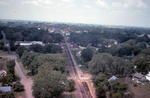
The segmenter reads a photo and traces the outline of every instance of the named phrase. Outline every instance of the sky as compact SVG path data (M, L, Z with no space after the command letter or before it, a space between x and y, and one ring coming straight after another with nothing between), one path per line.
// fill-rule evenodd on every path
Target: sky
M150 0L0 0L0 19L9 19L26 20L47 21L63 22L78 23L96 24L107 25L114 25L131 26L146 27L150 27Z

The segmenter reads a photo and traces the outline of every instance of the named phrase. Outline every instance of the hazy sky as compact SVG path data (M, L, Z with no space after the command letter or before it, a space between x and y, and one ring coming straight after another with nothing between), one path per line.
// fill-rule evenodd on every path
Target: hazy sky
M101 24L116 25L135 26L150 27L150 0L0 0L0 19L10 19L29 20L50 21L65 22L84 23Z

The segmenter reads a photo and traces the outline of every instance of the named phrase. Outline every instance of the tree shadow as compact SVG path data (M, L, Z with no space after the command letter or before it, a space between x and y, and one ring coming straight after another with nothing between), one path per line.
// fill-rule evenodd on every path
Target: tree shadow
M29 72L25 75L31 76L35 76L30 72Z

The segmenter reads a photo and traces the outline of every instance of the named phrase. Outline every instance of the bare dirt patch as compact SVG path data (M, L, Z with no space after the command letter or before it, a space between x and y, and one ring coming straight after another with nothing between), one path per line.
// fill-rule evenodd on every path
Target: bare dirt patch
M26 98L24 90L23 92L14 92L14 94L15 98Z

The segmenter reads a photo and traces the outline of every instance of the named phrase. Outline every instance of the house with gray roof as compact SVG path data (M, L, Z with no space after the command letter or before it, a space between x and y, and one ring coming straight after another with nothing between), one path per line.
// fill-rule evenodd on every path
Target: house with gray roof
M135 73L133 76L132 80L138 83L140 83L144 85L145 84L150 82L148 81L150 80L146 79L146 76L141 74L142 73Z

